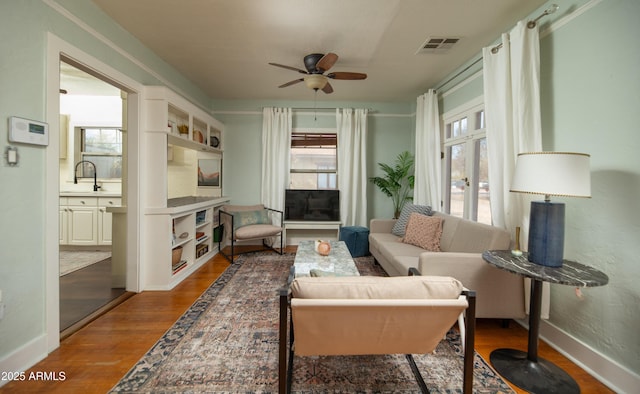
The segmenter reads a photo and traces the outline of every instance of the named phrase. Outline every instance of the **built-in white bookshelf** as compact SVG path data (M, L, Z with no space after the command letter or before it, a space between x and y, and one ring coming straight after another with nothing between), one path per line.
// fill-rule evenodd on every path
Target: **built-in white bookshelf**
M170 290L217 253L217 242L213 242L214 230L217 226L218 209L230 200L222 196L222 188L202 188L198 186L199 159L207 159L222 163L224 125L202 109L166 87L153 86L145 88L142 102L143 110L142 122L144 134L141 140L141 154L145 156L141 179L144 205L143 242L141 246L142 272L142 290ZM177 167L180 177L189 181L176 183L179 190L173 190L169 193L169 164ZM175 149L183 159L189 158L189 163L172 163L171 153Z

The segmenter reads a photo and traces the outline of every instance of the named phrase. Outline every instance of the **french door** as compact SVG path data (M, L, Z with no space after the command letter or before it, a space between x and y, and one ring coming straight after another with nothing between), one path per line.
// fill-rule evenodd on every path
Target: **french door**
M484 223L491 224L491 215L489 195L488 166L484 106L476 101L444 115L444 149L445 155L444 178L444 211L455 216Z

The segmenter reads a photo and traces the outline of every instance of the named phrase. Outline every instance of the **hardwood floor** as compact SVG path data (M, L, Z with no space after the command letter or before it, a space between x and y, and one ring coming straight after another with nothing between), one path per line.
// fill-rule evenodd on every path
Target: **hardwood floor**
M64 332L79 322L88 317L122 295L126 293L125 288L112 288L112 276L111 259L108 258L60 277L60 329ZM63 337L68 336L63 333Z
M61 346L42 361L26 372L27 379L33 373L47 373L60 379L56 381L33 381L11 382L0 388L0 393L105 393L117 383L126 373L230 264L219 254L171 291L163 292L148 291L135 295L89 324L61 342ZM499 347L507 347L526 350L527 331L513 321L508 328L503 328L498 320L479 319L477 324L476 349L487 361L491 351ZM579 384L583 393L613 393L608 388L546 344L540 341L539 356L556 363L571 375ZM287 247L288 251L295 251L295 247ZM514 387L517 393L525 392Z

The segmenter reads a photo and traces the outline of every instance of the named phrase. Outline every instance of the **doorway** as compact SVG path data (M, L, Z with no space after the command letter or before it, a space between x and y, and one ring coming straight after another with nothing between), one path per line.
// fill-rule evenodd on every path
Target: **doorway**
M484 107L482 102L459 110L452 114L444 114L444 144L445 158L444 179L445 185L444 192L444 211L452 215L491 225L492 224L490 204L488 174L488 163Z
M126 116L126 94L117 87L98 77L89 69L60 59L60 118L59 179L60 235L59 258L60 331L63 338L69 335L126 297L125 280L115 272L111 258L112 222L108 207L122 205L122 185L126 178L123 163L127 153L123 132Z

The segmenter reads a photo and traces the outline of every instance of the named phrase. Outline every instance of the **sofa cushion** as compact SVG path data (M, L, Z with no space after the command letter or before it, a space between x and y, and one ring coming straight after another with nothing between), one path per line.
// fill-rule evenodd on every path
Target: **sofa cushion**
M250 225L241 227L237 229L234 233L236 240L241 240L258 239L276 235L281 233L284 229L282 227L276 226L269 224L258 224L254 225Z
M417 246L409 244L403 243L401 239L397 238L395 239L397 240L384 242L380 243L379 248L380 252L386 259L390 260L394 259L399 256L404 256L419 257L420 254L425 252L425 250Z
M510 248L510 236L507 231L494 226L476 222L437 212L432 216L442 218L442 233L440 241L440 249L444 252L454 252L481 253L486 250L491 250L495 249L502 250Z
M410 216L413 212L418 213L425 215L432 215L432 211L430 206L420 205L415 205L411 203L407 202L403 207L401 213L392 230L392 234L400 237L404 236L406 227Z
M410 217L407 225L403 242L420 247L428 251L436 252L440 252L440 239L442 232L442 218L427 216L416 213L412 213Z
M293 298L320 299L457 299L463 289L462 283L452 277L442 276L414 276L392 277L358 276L348 277L301 277L294 280L291 286Z
M262 210L245 211L241 211L233 212L233 222L234 230L248 225L263 224L271 224L270 218L266 209L260 209Z

